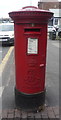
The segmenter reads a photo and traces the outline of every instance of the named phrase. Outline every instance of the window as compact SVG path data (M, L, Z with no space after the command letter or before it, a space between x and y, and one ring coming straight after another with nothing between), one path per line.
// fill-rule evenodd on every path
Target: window
M55 18L55 25L58 25L58 18Z

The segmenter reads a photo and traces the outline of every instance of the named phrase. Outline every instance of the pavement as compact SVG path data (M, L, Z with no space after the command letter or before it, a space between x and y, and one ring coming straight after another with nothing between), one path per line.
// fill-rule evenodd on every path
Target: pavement
M30 111L32 112L21 110L23 109L18 109L15 104L14 90L15 82L15 65L14 60L12 61L14 62L10 63L10 78L7 85L6 85L5 89L3 93L2 100L2 111L0 108L0 119L3 120L20 120L24 119L29 120L27 119L31 120L30 119L38 120L36 119L45 120L61 120L60 117L60 112L59 112L61 109L60 110L59 105L56 99L56 103L54 104L55 103L51 104L47 104L49 103L45 104L45 105L44 109L40 111L35 112L37 111ZM47 83L48 83L47 85L48 87L49 83L48 81L50 77L50 75L48 72L47 80L48 78ZM48 95L47 93L48 97L50 93L51 96L51 93L48 92L50 91L46 92L49 93ZM46 97L46 101L48 101L47 98L47 96ZM51 88L49 85L48 89L49 91L49 86ZM54 97L55 97L53 93L52 93ZM13 60L14 58L14 57L12 58ZM49 71L50 73L52 72L50 71ZM55 101L54 99L53 103ZM56 46L55 43L54 45ZM53 78L52 75L51 77ZM9 92L8 90L9 87ZM12 88L12 92L11 90ZM53 47L52 48L53 50ZM48 67L47 68L48 70ZM5 80L5 77L4 78ZM51 81L50 82L51 84Z
M43 111L39 112L26 112L20 109L20 110L16 108L14 109L3 110L2 113L2 120L11 120L9 119L14 120L21 120L25 118L26 120L30 119L29 120L31 119L36 120L38 119L43 120L52 120L50 119L55 120L59 120L59 107L57 106L55 107L45 107Z

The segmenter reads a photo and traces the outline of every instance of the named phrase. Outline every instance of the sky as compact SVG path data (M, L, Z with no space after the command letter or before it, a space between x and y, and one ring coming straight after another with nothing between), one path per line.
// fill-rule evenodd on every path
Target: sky
M30 5L34 6L38 6L38 1L41 1L39 0L1 0L0 3L0 18L5 17L9 17L8 13L12 11L19 10L23 7L26 6L30 6ZM53 1L55 0L43 0L45 1ZM42 0L40 0L42 1L44 1ZM58 0L60 1L61 1L61 0Z
M0 18L3 17L8 17L8 13L12 11L19 10L23 7L26 6L31 6L29 5L37 6L38 5L38 1L40 0L1 0L0 3ZM5 1L5 2L4 3L4 1Z

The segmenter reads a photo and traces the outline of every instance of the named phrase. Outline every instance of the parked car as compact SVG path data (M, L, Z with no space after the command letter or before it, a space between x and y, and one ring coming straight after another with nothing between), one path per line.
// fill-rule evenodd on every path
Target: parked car
M57 32L59 27L57 26L59 25L54 25L54 27L56 30Z
M48 26L48 31L49 39L54 40L56 39L56 30L54 26Z
M56 30L54 26L48 26L48 33L51 32L55 31L56 33Z
M0 25L0 42L1 44L5 44L8 45L6 44L10 45L14 44L14 24L12 23L3 23L1 24Z
M61 39L61 25L59 25L58 31L58 35Z

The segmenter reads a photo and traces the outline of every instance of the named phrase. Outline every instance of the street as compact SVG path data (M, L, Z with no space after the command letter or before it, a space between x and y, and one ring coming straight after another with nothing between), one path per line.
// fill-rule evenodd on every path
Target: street
M47 61L46 76L46 95L45 102L46 106L59 106L59 47L60 47L61 50L61 42L59 46L59 43L59 41L56 41L48 40L47 49ZM2 91L0 93L0 102L2 98L2 107L3 111L5 109L12 109L16 108L15 103L14 89L15 87L15 69L14 54L14 49L13 49L8 60L2 73L2 77L1 75L0 77L2 80ZM2 54L3 58L1 59L5 59L4 58L8 51L9 51L10 47L3 47L2 50ZM1 88L1 83L0 85L0 90ZM1 55L1 51L0 53Z
M8 46L4 47L6 46L1 47L0 45L0 64L7 53L10 47Z
M47 89L46 96L46 100L48 105L51 106L59 105L59 46L61 49L61 45L58 45L60 44L56 41L49 41L48 43L47 58L47 66L46 81L46 91Z
M2 61L3 59L7 53L10 47L8 46L3 46L2 49Z
M2 73L2 77L0 74L0 101L2 100L2 108L3 107L5 103L3 105L3 97L5 102L5 98L4 95L6 95L6 93L5 89L6 89L8 85L9 88L8 83L11 76L11 70L13 62L13 56L12 58L13 54L12 52L9 57L10 57L7 62L5 66L6 67L2 67L4 68ZM1 60L3 61L6 56L8 51L9 51L10 47L6 46L7 47L2 47L1 51L2 49L1 56ZM6 90L9 91L9 90L10 89ZM7 100L7 95L6 98ZM1 108L1 104L0 106ZM0 46L0 48L1 48L1 47ZM3 66L4 66L4 65L3 64ZM10 87L11 87L11 86L10 85ZM5 94L4 92L5 91ZM0 102L0 103L1 103L1 102Z

